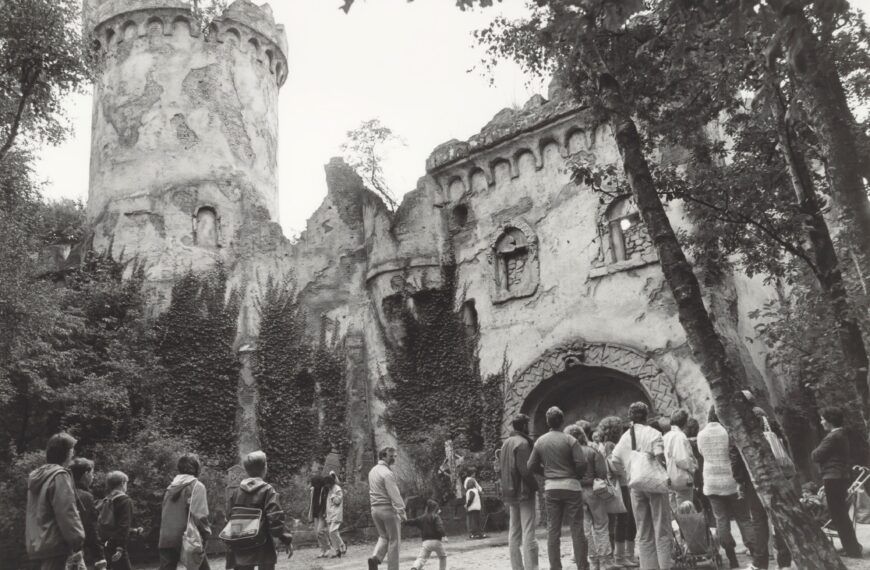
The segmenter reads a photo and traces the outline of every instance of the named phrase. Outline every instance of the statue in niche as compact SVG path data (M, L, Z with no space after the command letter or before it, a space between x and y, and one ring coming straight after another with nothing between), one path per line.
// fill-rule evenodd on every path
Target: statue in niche
M537 238L529 225L521 221L514 221L502 225L491 245L489 253L489 262L492 269L492 297L494 303L500 303L511 299L531 296L537 289L539 277Z

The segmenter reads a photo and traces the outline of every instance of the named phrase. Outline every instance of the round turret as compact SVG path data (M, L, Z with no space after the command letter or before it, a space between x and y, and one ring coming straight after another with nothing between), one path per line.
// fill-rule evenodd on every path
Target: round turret
M231 263L242 255L246 239L259 231L261 224L277 220L278 90L287 78L287 47L283 26L276 24L268 5L258 6L247 0L237 0L203 33L193 18L189 2L181 0L85 0L84 24L99 58L99 70L95 81L88 213L94 225L94 248L111 249L115 258L137 257L145 261L149 281L167 281L189 269L205 269L219 260Z

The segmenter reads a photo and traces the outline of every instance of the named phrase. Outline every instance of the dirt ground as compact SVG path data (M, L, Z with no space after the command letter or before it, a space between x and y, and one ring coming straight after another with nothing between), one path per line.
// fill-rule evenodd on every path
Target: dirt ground
M452 570L510 570L509 556L507 544L507 533L492 533L489 538L481 540L470 540L466 538L453 537L445 544L448 554L448 567ZM363 545L349 545L347 555L340 559L331 559L323 560L314 558L318 552L316 548L306 548L298 549L289 561L281 554L277 570L366 570L366 559L370 556L373 543ZM844 559L849 570L870 570L870 525L858 525L858 538L865 547L865 560ZM402 542L400 570L408 570L418 554L420 543L419 538L412 538ZM564 529L561 549L563 566L567 570L576 568L573 562L570 544L567 538L567 529ZM538 540L540 552L540 570L549 570L550 566L546 556L546 532L541 528L538 533ZM217 570L224 568L223 558L210 558L212 569ZM428 570L438 570L438 560L433 558L424 566ZM749 559L744 555L739 558L746 568L749 564ZM735 526L733 534L739 539L739 533ZM775 562L771 561L771 569L776 568ZM386 570L382 564L381 569Z

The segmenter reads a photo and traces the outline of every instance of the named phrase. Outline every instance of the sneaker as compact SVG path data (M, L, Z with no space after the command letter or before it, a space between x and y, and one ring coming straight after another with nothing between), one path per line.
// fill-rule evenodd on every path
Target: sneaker
M368 570L377 570L378 566L380 562L379 561L376 557L369 557L367 563L368 561Z

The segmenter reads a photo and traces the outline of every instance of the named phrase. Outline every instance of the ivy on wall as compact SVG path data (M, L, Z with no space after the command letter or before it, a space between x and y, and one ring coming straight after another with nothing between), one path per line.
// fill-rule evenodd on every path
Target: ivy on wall
M157 353L168 375L160 405L165 417L167 430L173 435L190 439L199 452L216 461L219 468L227 468L236 461L235 411L237 407L237 389L240 367L234 348L240 300L237 290L227 293L227 274L222 266L206 274L198 275L191 272L178 279L174 285L169 309L159 317L156 324L158 338Z
M442 450L433 439L452 438L455 449L474 452L484 451L486 440L498 439L495 423L500 422L502 403L500 380L481 381L477 351L478 337L476 330L470 328L456 308L455 266L444 266L443 271L443 286L435 290L401 293L385 299L384 307L391 334L387 334L387 367L390 381L378 390L386 405L384 420L404 445L423 450L428 454ZM431 469L433 457L420 457L415 459L418 469Z
M270 470L275 481L285 485L297 474L314 461L322 461L333 445L344 455L348 445L344 355L320 343L316 346L306 335L306 316L299 302L292 281L279 282L269 279L259 305L261 323L257 350L254 361L254 371L259 391L258 424L262 447L270 458Z

